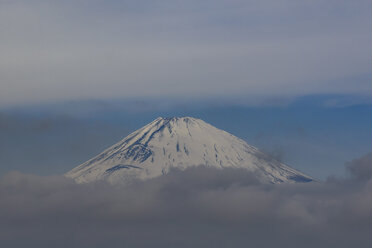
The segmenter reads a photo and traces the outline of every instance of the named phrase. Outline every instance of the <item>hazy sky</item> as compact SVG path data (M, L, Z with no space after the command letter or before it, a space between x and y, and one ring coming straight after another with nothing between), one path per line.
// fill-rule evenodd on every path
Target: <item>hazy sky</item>
M371 95L372 41L372 2L368 0L350 1L346 0L310 1L274 0L221 0L191 1L168 0L84 1L0 0L0 106L36 102L75 99L149 96L154 97L187 97L191 96L203 98L209 96L294 96L321 93Z
M195 1L164 0L88 1L0 0L0 149L1 174L13 169L44 174L61 173L91 157L124 136L161 115L188 115L201 118L240 137L296 167L320 178L340 173L343 164L370 151L369 116L372 96L372 31L372 2L368 0L348 1L344 0L310 1L275 0L217 0ZM316 98L323 93L325 97L320 109L314 101L308 105L297 99ZM8 110L19 105L22 111L15 113ZM40 115L44 108L48 108L47 114ZM22 150L22 156L17 155L18 150ZM356 108L349 106L362 105Z
M371 147L372 105L369 99L354 98L349 96L308 96L289 101L266 102L255 105L229 102L219 99L188 102L158 100L98 101L80 101L0 110L0 175L14 170L42 175L62 174L93 157L129 134L159 117L190 116L201 119L240 138L293 167L315 178L323 180L331 175L344 175L344 163L372 151Z

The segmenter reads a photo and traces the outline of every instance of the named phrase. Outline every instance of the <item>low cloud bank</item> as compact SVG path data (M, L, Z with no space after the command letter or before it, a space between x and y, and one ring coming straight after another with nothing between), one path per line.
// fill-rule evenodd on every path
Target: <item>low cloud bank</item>
M0 247L276 247L371 247L372 209L372 155L368 154L364 157L351 162L346 166L351 173L348 179L329 178L326 182L284 185L264 185L255 180L254 176L243 170L229 169L219 170L201 167L191 168L183 172L175 170L165 176L129 186L110 186L103 183L78 185L63 177L43 177L12 172L0 178Z

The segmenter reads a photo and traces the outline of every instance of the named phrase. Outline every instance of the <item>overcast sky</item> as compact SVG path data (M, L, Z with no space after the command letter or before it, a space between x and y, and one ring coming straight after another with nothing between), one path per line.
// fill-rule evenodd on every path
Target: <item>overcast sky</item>
M167 97L171 95L176 97L237 96L293 96L322 93L371 95L372 41L372 2L368 0L350 1L346 0L310 1L275 0L223 0L189 1L167 0L86 1L0 0L0 106L59 100L134 97Z

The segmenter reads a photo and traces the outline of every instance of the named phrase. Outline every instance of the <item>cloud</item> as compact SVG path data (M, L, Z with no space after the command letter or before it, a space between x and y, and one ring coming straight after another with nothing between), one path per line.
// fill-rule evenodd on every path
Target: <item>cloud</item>
M252 175L243 170L226 169L220 170L202 167L195 167L182 172L175 169L167 175L144 182L139 182L128 187L110 186L102 183L78 185L63 177L43 177L12 172L1 178L0 183L0 246L5 247L124 247L240 247L244 246L257 247L371 247L370 231L372 224L372 182L370 177L360 181L355 177L347 179L330 179L323 183L315 183L284 185L263 185L256 181ZM364 162L356 159L354 166L359 168Z
M123 97L185 97L240 96L263 97L272 96L285 97L320 93L371 94L371 56L369 45L372 40L370 33L372 5L370 1L313 1L305 3L286 0L250 1L147 1L72 1L54 2L38 0L34 1L1 1L0 23L7 23L1 26L0 61L0 104L4 105L56 100Z
M351 174L357 178L359 180L369 180L372 176L372 153L369 153L360 158L356 159L352 161L347 164L347 168Z

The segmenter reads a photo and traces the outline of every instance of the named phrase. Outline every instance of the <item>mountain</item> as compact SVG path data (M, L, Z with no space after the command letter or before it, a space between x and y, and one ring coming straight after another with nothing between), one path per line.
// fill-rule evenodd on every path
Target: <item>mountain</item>
M276 160L240 139L201 120L189 117L175 118L159 118L131 134L119 142L88 161L78 166L65 174L79 183L91 182L104 179L114 184L119 183L127 183L134 179L148 179L166 174L173 167L184 169L188 167L202 165L220 168L244 168L255 173L261 181L274 183L291 182L308 182L314 179Z

